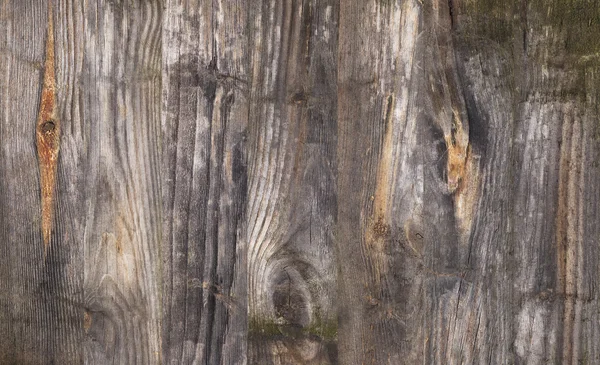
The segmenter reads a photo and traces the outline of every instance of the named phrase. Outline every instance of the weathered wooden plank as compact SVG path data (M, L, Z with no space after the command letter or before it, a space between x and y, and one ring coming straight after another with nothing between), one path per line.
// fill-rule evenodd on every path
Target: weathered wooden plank
M345 2L340 9L338 88L338 194L339 198L336 237L340 268L339 283L340 290L339 341L340 364L373 364L416 363L423 358L415 356L423 346L418 340L422 334L419 312L424 278L423 270L425 249L430 230L425 223L425 198L447 210L436 195L443 185L440 179L433 191L426 191L425 179L431 175L430 161L426 160L436 147L427 122L420 114L420 98L427 98L417 89L424 76L419 57L425 47L416 42L432 36L422 34L423 10L419 1ZM436 223L440 229L452 228L442 222Z
M2 105L0 120L0 141L2 145L0 161L0 214L1 218L0 273L0 326L3 335L0 344L0 362L29 364L58 363L72 363L82 360L82 349L76 345L82 341L83 296L82 288L83 250L68 228L73 209L66 204L66 199L55 199L55 222L48 253L45 258L42 231L40 176L35 142L37 117L40 105L48 24L48 2L31 1L5 2L1 6L0 24L1 31L0 52L0 98ZM65 178L64 162L59 162L58 177L58 192L64 192L70 181ZM59 39L60 25L55 17L55 38Z
M55 3L61 24L57 29L57 52L60 110L65 121L62 140L61 160L65 178L60 194L71 211L72 218L64 220L72 224L65 234L73 235L83 253L83 328L86 334L84 346L85 361L92 363L111 363L152 364L160 362L160 285L161 281L160 260L161 205L160 200L160 32L162 4L158 1L132 2L121 1L85 2L60 1Z
M474 295L461 298L458 304L468 316L459 317L453 326L463 333L462 344L474 344L470 349L455 342L453 357L455 361L506 363L593 363L598 361L598 352L590 344L597 340L597 330L586 321L597 321L597 295L593 289L597 280L597 263L585 257L597 257L597 238L595 231L598 220L596 187L590 184L590 178L597 178L598 168L590 163L590 156L598 156L598 143L593 136L597 126L597 64L587 61L600 45L587 34L599 32L597 5L581 10L585 2L507 2L500 4L481 1L471 4L463 3L455 9L458 54L471 125L479 129L470 135L479 139L478 147L482 156L482 193L474 223L466 280L472 283ZM467 333L467 328L478 329Z
M595 360L596 353L589 345L598 335L586 318L595 318L588 308L595 307L595 265L584 258L597 253L597 241L587 234L597 220L594 186L585 185L598 169L589 167L588 156L596 156L598 147L592 136L596 128L595 41L582 32L597 32L596 7L583 11L584 3L482 2L390 2L354 4L341 7L340 21L338 195L346 197L339 202L338 225L341 272L342 289L341 332L356 335L339 337L341 363L430 363L514 363L575 363ZM404 61L395 62L407 49L410 54ZM406 102L408 113L398 106Z
M249 43L252 72L250 116L248 131L249 180L247 210L249 332L249 364L324 364L337 363L336 337L337 327L335 258L332 235L336 212L335 178L336 104L337 1L264 1L257 7L251 7Z
M247 307L246 300L246 242L243 238L244 212L247 192L246 151L246 132L248 116L248 91L247 8L244 4L227 1L189 1L174 0L166 2L166 12L163 25L163 140L163 260L164 264L163 287L163 361L170 364L246 364Z
M5 1L0 1L0 351L0 363L340 364L487 363L599 363L598 265L600 149L598 116L600 7L588 1L411 0L346 2L313 0L244 2L183 0L151 1ZM53 204L42 204L44 182L36 149L36 122L44 122L47 109L40 110L48 28L48 4L53 10L56 89L55 118L60 122L60 150ZM53 209L51 225L44 223L44 207Z
M11 363L158 363L160 359L159 307L160 279L158 248L160 227L159 151L160 69L160 3L151 1L140 4L115 2L85 3L58 0L49 4L54 10L54 39L56 86L56 118L61 121L61 146L59 158L54 221L45 260L42 238L39 179L34 141L40 96L47 25L47 2L14 2L2 3L3 34L2 57L3 90L2 139L4 145L2 174L3 270L2 278L3 326L7 324L8 341L2 341L2 362Z

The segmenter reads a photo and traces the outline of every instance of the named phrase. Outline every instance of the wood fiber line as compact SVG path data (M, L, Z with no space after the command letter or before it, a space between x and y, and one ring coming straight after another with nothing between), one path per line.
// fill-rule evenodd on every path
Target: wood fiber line
M585 146L583 137L581 121L578 116L573 116L572 107L567 106L563 123L559 176L557 219L556 225L557 229L556 243L557 247L557 285L556 292L564 298L562 344L562 363L578 363L580 351L580 341L579 337L583 298L581 293L582 273L582 229L583 225L581 193L582 189L582 161L586 161L583 152Z
M581 163L580 167L581 179L579 184L580 204L580 229L579 234L580 240L577 261L578 269L577 298L581 307L581 320L572 336L579 341L579 359L591 362L600 360L600 350L594 345L600 337L600 329L595 325L600 318L600 314L597 310L600 300L595 290L598 277L600 227L597 223L600 212L600 202L592 197L597 197L600 187L599 180L600 166L597 162L600 151L598 147L598 133L597 112L588 112L581 117ZM585 88L589 96L586 101L587 108L591 108L599 101L598 94L598 71L594 69L587 69L586 73Z

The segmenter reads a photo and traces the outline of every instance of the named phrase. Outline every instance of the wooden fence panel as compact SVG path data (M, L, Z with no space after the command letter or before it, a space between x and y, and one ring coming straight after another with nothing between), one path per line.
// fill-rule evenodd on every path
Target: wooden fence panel
M348 1L324 0L201 1L197 0L0 0L0 364L479 364L590 364L600 362L600 316L597 290L600 225L599 102L600 6L591 1L391 0Z
M161 237L160 156L161 6L160 1L130 2L73 2L57 2L55 14L67 16L72 8L79 16L64 20L64 38L57 50L62 57L65 73L65 87L66 101L63 108L66 120L71 120L71 129L66 128L62 139L72 143L61 152L62 165L72 165L68 180L81 182L72 189L83 193L75 203L83 226L78 239L84 250L84 328L86 332L85 361L93 363L157 363L161 359L160 309L161 291L160 249ZM79 100L79 109L73 109L74 100ZM65 188L58 195L70 195Z

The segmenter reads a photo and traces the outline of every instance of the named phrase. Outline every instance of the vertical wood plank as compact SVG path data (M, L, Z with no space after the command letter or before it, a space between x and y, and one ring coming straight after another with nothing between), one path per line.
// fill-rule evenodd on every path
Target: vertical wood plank
M482 157L482 193L474 223L467 280L473 284L475 295L462 297L456 307L470 308L471 316L458 317L453 327L461 329L460 343L473 343L470 349L454 341L452 356L455 360L527 363L582 363L598 361L598 352L590 345L599 335L587 322L596 320L598 314L589 309L597 306L597 294L591 289L597 280L596 262L587 258L597 257L597 241L590 223L597 220L597 187L589 185L590 177L598 175L598 168L587 159L598 154L598 142L591 137L597 129L597 66L595 62L584 62L600 45L586 36L600 30L595 17L600 9L595 5L582 12L583 3L520 1L497 3L480 1L470 4L463 3L455 8L456 41L471 125L478 128L470 134L478 143Z
M485 176L480 164L486 151L482 151L481 120L468 106L464 81L460 76L460 60L457 56L455 39L452 33L456 25L456 11L454 2L437 1L423 9L424 29L427 35L421 45L421 56L425 73L422 78L420 91L426 98L420 121L429 126L429 140L434 148L430 148L424 161L427 171L424 188L426 198L421 224L426 227L421 276L423 277L422 300L423 313L419 316L423 328L416 340L420 350L412 352L413 357L422 355L427 361L456 363L474 361L471 355L477 348L470 343L476 343L484 328L481 324L486 318L480 311L484 297L478 282L483 275L477 266L476 253L484 243L472 237L479 232L477 223L486 217L480 211L483 198L482 181ZM508 128L498 131L497 138L506 137ZM441 179L443 187L438 186Z
M3 336L0 346L0 363L42 364L51 363L76 363L82 361L83 355L81 347L77 345L83 341L83 252L69 228L72 209L60 195L55 203L54 227L47 256L44 258L44 245L42 237L39 170L35 167L38 163L35 145L36 116L39 110L42 85L45 42L48 35L48 3L36 1L15 1L1 3L0 20L1 35L0 50L0 97L2 108L0 119L0 141L2 145L0 161L0 214L1 218L0 271L0 326ZM60 159L58 170L58 194L65 194L68 183L63 177L69 161ZM55 16L54 35L57 39L63 27Z
M243 238L244 220L247 193L246 134L248 115L248 95L247 4L227 1L167 1L162 33L163 49L163 158L163 259L164 265L163 286L163 351L165 364L246 364L247 307L246 300L246 242Z
M339 177L337 187L339 197L336 238L340 269L340 290L339 340L340 364L376 364L417 363L422 360L419 339L423 337L420 319L423 257L426 248L424 238L428 238L428 228L423 223L427 203L439 204L441 177L434 191L427 191L425 179L432 174L426 161L435 141L421 114L420 102L428 97L418 89L424 75L420 55L423 51L418 42L429 36L423 28L423 4L418 1L343 2L340 10L338 90L338 145L337 152Z
M160 45L161 5L159 1L135 2L84 2L60 1L55 4L61 31L57 41L59 107L64 123L61 152L62 165L59 196L68 213L61 220L66 236L72 237L74 246L83 251L83 270L79 271L83 285L83 310L80 314L81 327L85 334L83 349L86 363L109 363L156 364L161 362L160 345L160 289L161 275L160 248L161 216L160 193Z
M252 74L249 131L249 178L247 212L248 267L249 273L249 364L337 364L336 339L337 335L336 274L333 234L336 211L335 176L336 114L336 67L338 2L331 1L262 1L259 6L251 8L249 45L252 52Z

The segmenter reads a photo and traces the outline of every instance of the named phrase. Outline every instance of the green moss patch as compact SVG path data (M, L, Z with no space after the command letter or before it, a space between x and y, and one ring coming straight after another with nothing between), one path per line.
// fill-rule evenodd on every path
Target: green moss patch
M287 324L282 324L272 319L252 318L249 323L249 331L250 335L257 336L276 337L290 332L286 330ZM298 334L307 335L313 335L327 341L333 341L337 339L337 320L326 320L324 321L317 317L309 326L303 328L302 327Z

